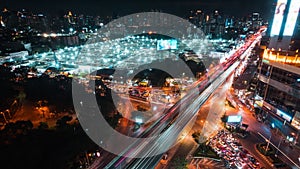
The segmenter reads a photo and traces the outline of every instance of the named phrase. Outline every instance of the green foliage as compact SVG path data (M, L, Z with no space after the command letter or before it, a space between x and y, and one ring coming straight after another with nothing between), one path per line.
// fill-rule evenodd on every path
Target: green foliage
M192 137L193 137L195 142L199 144L199 141L201 134L198 130L196 133L195 131L192 135Z
M194 154L194 156L199 157L206 157L215 158L219 159L219 157L213 150L210 146L206 145L206 143L201 143L197 149Z
M72 117L70 116L63 116L62 118L57 120L56 125L57 128L63 128L67 126L68 124L66 123L72 120Z
M187 168L188 162L184 159L186 158L175 158L174 160L174 164L173 162L171 168L180 169L189 169Z
M40 122L38 128L38 129L43 130L50 128L49 127L47 123L45 122Z
M275 152L273 148L272 149L271 145L269 146L267 152L266 150L266 146L268 146L264 143L259 143L261 144L257 144L256 147L259 151L260 153L267 156L275 154Z
M33 126L32 122L29 120L25 121L21 120L23 121L18 121L14 123L10 123L6 124L6 125L3 131L2 130L2 134L10 136L22 135L26 135L28 132L32 130Z
M70 166L70 162L75 162L75 157L79 154L88 150L92 150L98 147L86 134L78 124L74 126L65 128L61 128L54 130L37 130L33 129L26 135L18 135L17 138L13 139L13 144L8 144L2 141L9 136L0 134L0 150L1 148L0 159L6 163L2 163L1 167L7 169L29 168L34 169L34 168L53 169L66 169Z
M221 121L224 123L226 123L228 118L228 116L224 114L221 118Z

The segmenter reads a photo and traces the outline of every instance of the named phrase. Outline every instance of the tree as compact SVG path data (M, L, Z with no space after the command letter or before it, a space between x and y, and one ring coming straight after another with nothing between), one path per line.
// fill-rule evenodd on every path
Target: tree
M42 130L47 129L49 128L48 124L45 122L40 122L38 128L38 129Z
M199 139L201 135L201 134L198 130L196 133L195 131L192 135L192 137L193 137L195 142L199 144Z
M11 135L23 134L27 134L28 132L28 131L32 130L33 126L32 122L29 120L26 121L22 120L23 121L18 121L14 123L10 123L6 124L5 128L5 132L6 131Z
M56 125L56 127L61 128L63 128L67 126L67 122L71 121L72 119L72 117L70 116L63 116L62 118L57 120Z
M182 158L178 157L179 158L175 158L173 163L171 163L171 168L180 169L187 169L188 162L184 159L186 158Z
M209 150L209 146L206 145L206 143L201 143L200 142L199 147L202 151L202 153L206 154Z
M25 121L17 121L15 124L17 129L23 134L27 134L27 132L31 130L33 127L33 125L31 121L29 120Z
M224 123L226 123L228 118L228 116L224 114L221 118L221 121Z

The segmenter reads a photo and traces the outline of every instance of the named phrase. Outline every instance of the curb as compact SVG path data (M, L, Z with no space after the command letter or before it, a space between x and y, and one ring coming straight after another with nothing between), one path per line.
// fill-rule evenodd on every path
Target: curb
M188 154L185 159L188 160L190 159L188 158L194 158L193 155L192 155L199 146L199 144L195 144L195 142L193 147Z
M274 167L274 166L268 159L265 155L261 154L261 152L257 149L256 145L258 144L255 144L254 147L255 150L259 155L261 157L271 166Z

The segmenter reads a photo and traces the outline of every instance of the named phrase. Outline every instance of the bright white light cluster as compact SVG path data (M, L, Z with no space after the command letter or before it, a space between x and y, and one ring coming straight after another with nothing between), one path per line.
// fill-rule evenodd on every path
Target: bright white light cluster
M89 71L93 71L97 69L106 68L114 68L131 70L135 68L139 65L148 64L156 60L162 60L168 58L177 58L178 54L187 49L192 50L196 53L199 58L206 57L210 57L211 52L215 48L215 44L220 42L211 41L206 39L195 39L178 41L178 50L163 50L161 51L157 50L157 43L158 39L149 38L148 36L128 36L126 37L112 40L106 39L100 42L96 42L74 47L67 47L57 50L34 55L28 60L31 60L29 66L34 66L41 70L43 70L49 67L59 67L62 71L76 72L80 72L80 68L84 67L85 71L89 66ZM222 41L223 44L233 43L231 41Z

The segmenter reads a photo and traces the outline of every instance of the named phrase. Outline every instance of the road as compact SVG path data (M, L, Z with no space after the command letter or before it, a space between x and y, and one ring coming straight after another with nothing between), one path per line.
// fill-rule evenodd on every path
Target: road
M216 162L212 160L204 159L192 159L192 154L195 149L196 144L192 136L193 132L198 132L202 133L205 138L208 138L221 128L222 128L221 119L222 115L224 114L225 106L226 93L229 87L231 86L233 78L232 79L232 75L228 80L213 93L207 101L200 109L197 115L197 119L194 126L190 132L186 137L180 144L176 150L171 158L169 163L164 165L159 164L155 169L164 169L171 168L177 164L175 159L186 159L191 163L187 166L190 168L196 168L196 165L209 167L213 168L214 167L219 167L220 169L221 164L220 162Z
M227 78L235 69L239 63L235 58L240 56L243 57L246 55L245 49L249 49L246 51L252 50L248 48L250 45L254 46L258 40L256 38L250 43L246 43L246 47L234 54L233 60L228 60L227 64L229 67L226 71L220 70L210 77L211 79L215 79L214 81L210 80L212 83L195 99L197 92L193 91L189 92L192 94L187 94L183 99L176 103L174 109L171 108L167 114L167 115L158 120L158 122L147 131L151 130L151 135L155 135L160 133L174 117L173 115L176 115L177 119L171 126L156 139L149 142L136 142L126 149L120 155L124 156L128 156L128 153L133 154L138 154L139 157L145 157L147 158L126 159L126 157L119 157L112 161L106 168L154 168L161 157L161 155L152 156L158 154L162 154L165 150L176 142L184 129L189 125L192 118L193 120L199 110L199 106L203 105L204 103L209 97ZM182 111L178 118L177 115L179 110ZM194 90L198 88L198 84L195 84ZM221 76L217 75L222 72ZM125 160L128 165L124 164ZM128 160L130 161L128 164Z
M189 123L196 116L200 106L204 104L211 94L222 84L238 65L240 61L238 61L233 64L220 76L206 88L194 102L192 102L191 98L180 100L185 102L192 103L187 105L182 105L181 109L183 116L178 118L170 128L163 133L161 138L160 136L155 142L147 144L151 147L145 147L139 150L144 150L141 152L145 156L151 157L154 152L158 154L168 146L173 145L184 129ZM135 159L128 165L124 168L154 168L160 158L156 156L151 158L143 158Z
M246 149L257 159L259 160L262 165L263 166L267 168L272 168L271 164L267 162L263 155L261 155L258 151L255 146L256 144L262 142L262 139L256 134L257 130L261 131L263 130L267 131L265 127L260 123L258 122L251 112L247 111L247 109L243 107L242 108L238 107L243 105L236 100L235 100L239 106L236 107L238 108L233 108L229 106L226 107L226 114L229 115L241 115L243 120L243 123L250 125L249 126L247 130L250 131L251 134L245 139L241 139L238 137L236 138L239 138L240 142L243 146Z
M260 133L267 138L271 137L271 141L274 145L278 146L281 141L280 150L299 166L300 164L298 158L300 153L300 149L289 146L289 144L281 140L283 138L281 134L274 129L271 129L270 126L257 120L253 112L251 112L245 105L240 102L238 98L234 97L236 102L240 105L242 106L237 109L238 110L231 110L233 115L234 114L238 114L242 115L243 119L243 123L249 124L248 131L250 131L251 135L245 139L241 139L242 144L246 147L249 151L257 156L262 156L260 157L264 159L264 161L260 160L265 164L266 167L271 167L269 163L265 161L264 156L258 153L255 147L256 142L257 143L263 143L266 141L262 137L258 135L258 131ZM281 159L282 159L293 168L299 168L292 163L283 155L279 152L278 154ZM233 92L230 93L233 94ZM230 110L229 107L228 110Z
M197 108L195 112L195 108L193 105L195 102L198 105L202 106L207 99L227 78L237 67L239 65L239 61L231 62L231 63L230 63L230 60L226 63L228 64L229 62L231 66L220 76L212 76L212 79L216 78L216 80L202 92L198 98L191 104L189 106L186 110L186 112L184 108L183 110L183 114L194 114L188 119L193 119L199 110ZM157 158L160 159L156 156L152 158L144 158L134 159L134 162L124 168L153 168L156 166L157 162ZM255 37L251 43L247 42L246 47L242 47L242 50L239 51L235 54L244 58L254 46L256 44L257 40ZM175 139L179 137L182 130L174 130L164 138L164 143L172 144L172 140L169 138ZM149 156L151 154L147 154L148 151L149 152L156 151L168 145L165 145L158 141L159 145L160 146L155 146L148 148L142 150L145 150L141 153L145 153ZM179 122L183 119L179 118L176 121L170 128L172 128L178 120ZM185 123L180 123L179 127L183 125L182 124L187 124L190 122L188 121ZM205 133L210 133L205 131L211 131L209 130L204 130L204 134ZM193 111L188 112L192 107ZM204 98L201 96L206 95ZM181 128L183 129L186 127L185 126ZM210 90L212 86L213 90ZM208 90L209 94L206 93ZM213 114L215 113L211 113L209 114ZM209 119L213 119L215 118L211 118ZM178 136L176 137L174 138L174 136Z

